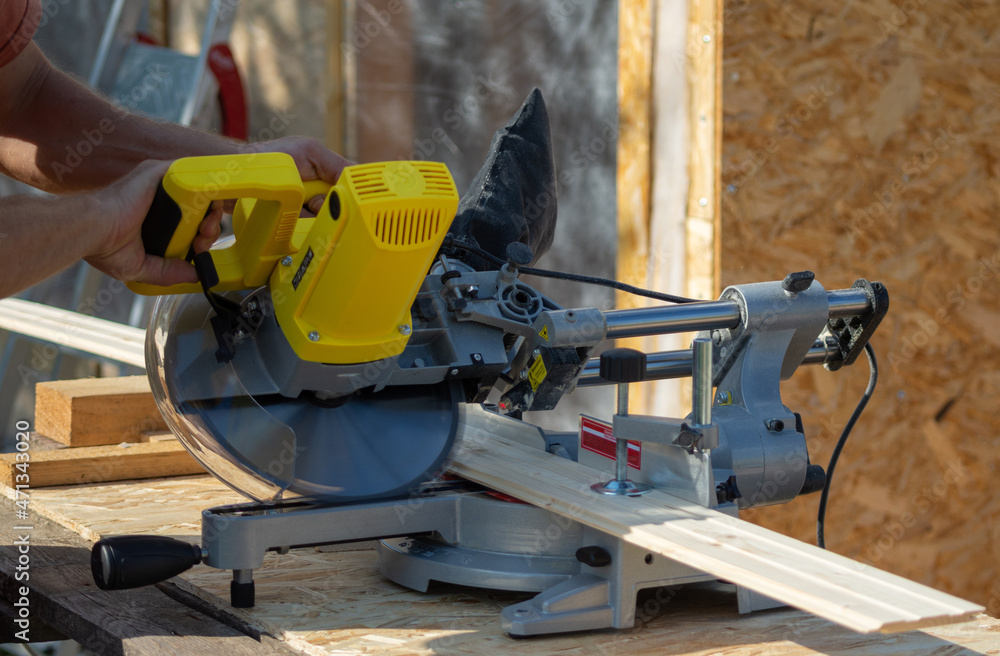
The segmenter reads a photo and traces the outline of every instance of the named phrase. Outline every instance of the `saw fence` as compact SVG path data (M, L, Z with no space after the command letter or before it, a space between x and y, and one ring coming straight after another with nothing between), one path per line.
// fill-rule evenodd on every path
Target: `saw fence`
M676 590L652 589L640 595L635 629L514 640L500 630L497 608L525 600L526 595L439 584L423 595L387 581L377 571L375 552L364 545L297 549L285 554L270 553L257 574L257 606L243 611L229 607L229 573L200 566L154 589L108 593L94 590L86 563L90 541L125 532L165 535L198 542L201 509L242 499L209 475L188 476L195 462L151 425L149 393L137 379L63 381L39 390L36 427L58 438L34 436L31 451L33 524L60 524L46 529L49 543L35 542L32 547L50 576L31 576L37 618L104 653L203 653L210 617L223 623L213 629L253 653L348 654L352 653L431 654L482 652L533 654L578 650L614 654L674 653L679 654L828 653L861 649L883 653L987 653L1000 648L1000 622L981 615L966 623L878 638L862 635L800 611L785 609L737 615L734 586L721 583ZM468 438L456 454L453 471L619 535L654 552L685 560L727 579L784 595L796 588L800 606L861 631L902 630L970 615L976 607L708 510L646 496L638 507L618 508L637 499L603 499L584 504L577 489L595 470L527 453L515 442L467 429ZM207 624L188 637L158 635L173 613L188 615L177 627L189 626L194 615ZM888 584L897 592L891 603L865 601L866 594ZM228 627L235 627L270 646L271 652L253 651L262 643L239 639ZM11 581L13 556L0 567L0 579ZM11 498L9 464L4 466L4 493ZM120 614L135 621L106 622ZM98 408L93 422L79 421Z

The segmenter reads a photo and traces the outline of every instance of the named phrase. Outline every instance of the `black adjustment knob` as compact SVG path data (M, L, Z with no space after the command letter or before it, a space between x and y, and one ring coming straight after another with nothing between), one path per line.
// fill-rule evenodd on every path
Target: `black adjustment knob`
M628 348L614 348L604 352L600 357L600 377L610 382L623 383L637 382L643 380L646 368L646 353Z
M738 487L737 480L735 475L731 475L725 482L720 483L716 485L717 501L720 504L732 502L742 497L742 495Z
M815 278L815 274L811 271L792 272L786 276L782 282L782 287L786 292L793 293L798 293L807 290L811 285Z
M805 495L821 491L826 486L826 472L822 466L813 464L808 464L805 477L801 490L798 495Z
M534 258L532 250L528 245L521 242L513 242L507 245L505 253L508 261L515 268L528 265L532 262Z
M251 581L243 583L239 583L235 581L231 581L231 606L235 608L253 608L255 605L255 583Z
M603 567L611 564L612 560L610 553L605 549L599 546L586 546L578 549L575 554L576 559L583 564L593 567Z
M145 586L166 580L183 572L202 561L201 547L174 538L155 536L116 536L98 541L92 549L91 564L93 577L100 590L118 590Z

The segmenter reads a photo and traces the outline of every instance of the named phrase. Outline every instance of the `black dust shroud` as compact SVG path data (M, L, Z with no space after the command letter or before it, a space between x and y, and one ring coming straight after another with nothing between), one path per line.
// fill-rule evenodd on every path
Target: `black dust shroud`
M549 118L541 92L536 88L531 91L521 107L508 123L494 134L487 159L461 200L449 234L455 242L482 249L503 261L507 259L507 248L511 243L520 242L531 248L534 264L552 245L557 216L556 179ZM454 248L452 254L478 270L498 269L499 265L475 254Z

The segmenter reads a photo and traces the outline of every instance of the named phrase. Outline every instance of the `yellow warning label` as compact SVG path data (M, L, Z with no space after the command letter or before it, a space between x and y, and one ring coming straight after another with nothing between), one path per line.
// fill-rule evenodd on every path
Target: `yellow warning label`
M549 337L548 328L546 324L538 334L541 337L546 341L549 341Z
M537 391L538 388L547 375L547 370L544 364L542 356L538 356L530 367L528 379L533 391Z

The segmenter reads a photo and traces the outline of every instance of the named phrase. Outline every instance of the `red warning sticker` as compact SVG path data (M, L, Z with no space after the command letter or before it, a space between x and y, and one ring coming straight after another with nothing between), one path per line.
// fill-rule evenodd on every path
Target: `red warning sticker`
M613 460L615 459L616 441L613 436L612 425L601 420L584 415L580 415L580 444L582 448ZM641 469L641 442L628 441L628 466L637 469Z

